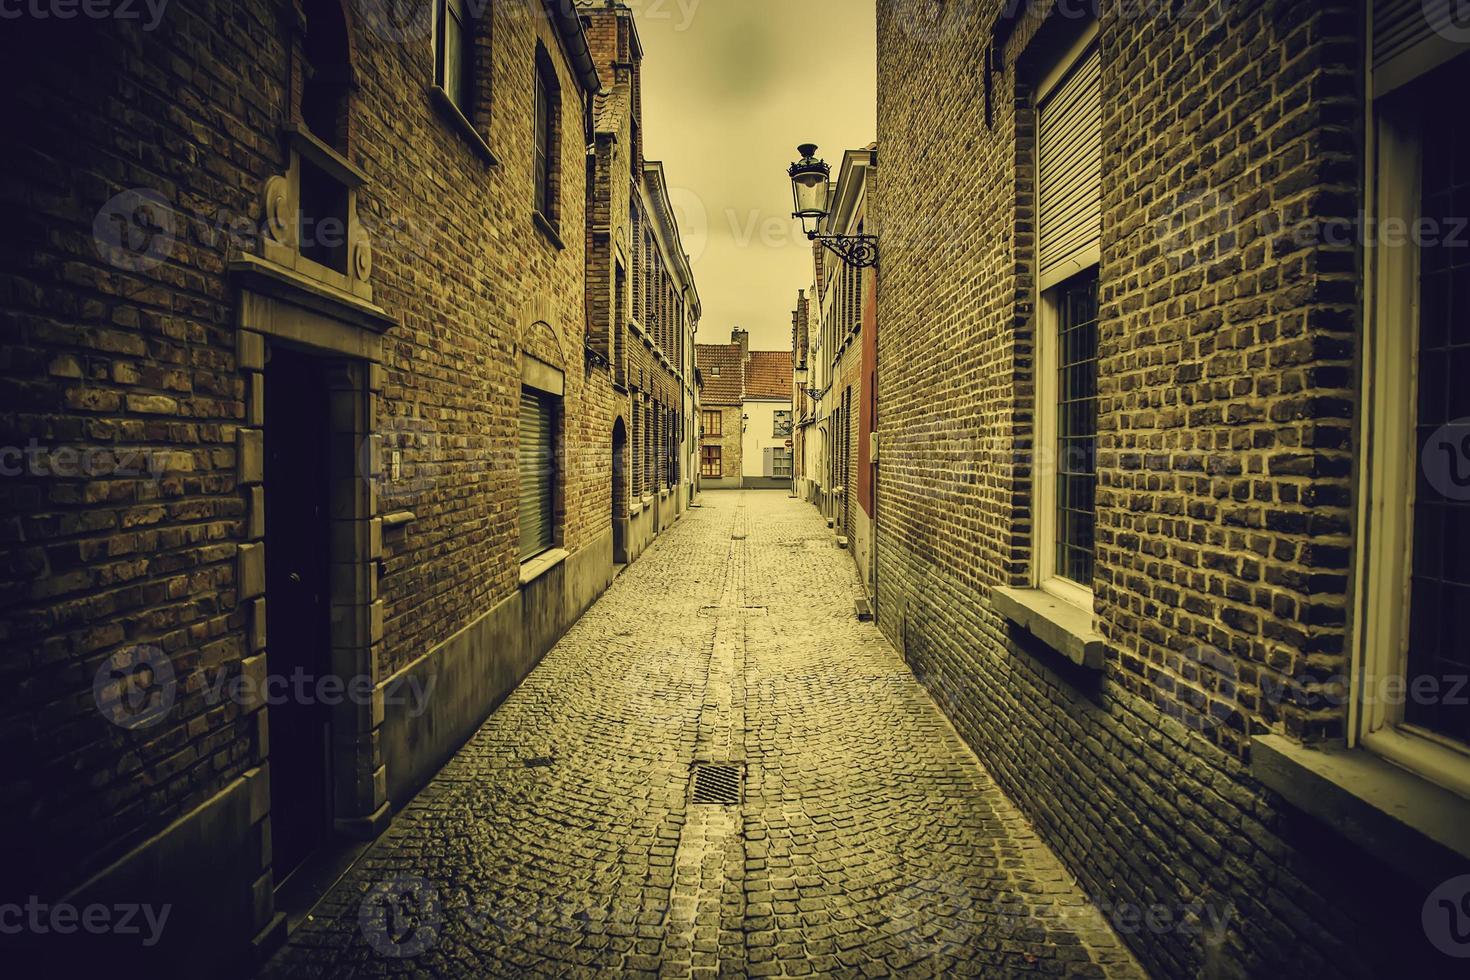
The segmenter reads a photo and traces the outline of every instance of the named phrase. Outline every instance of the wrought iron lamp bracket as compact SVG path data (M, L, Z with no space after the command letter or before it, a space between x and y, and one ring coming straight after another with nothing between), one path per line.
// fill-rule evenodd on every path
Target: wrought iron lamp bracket
M878 238L872 235L821 235L809 232L809 238L820 243L850 265L857 268L877 267L878 262Z

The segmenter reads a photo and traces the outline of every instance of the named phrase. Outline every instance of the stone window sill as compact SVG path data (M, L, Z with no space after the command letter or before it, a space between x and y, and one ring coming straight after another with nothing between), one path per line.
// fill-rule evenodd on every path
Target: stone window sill
M520 587L524 588L557 567L568 558L570 553L563 549L552 549L525 561L520 565L519 583Z
M566 247L555 226L550 219L537 210L532 210L532 222L546 239L559 250L565 250Z
M1103 666L1104 639L1092 628L1092 616L1089 610L1039 589L1025 589L998 587L992 590L992 605L1001 615L1077 665L1092 670L1101 670Z
M1254 776L1297 809L1323 822L1357 846L1429 887L1443 880L1446 868L1463 865L1470 856L1470 801L1362 748L1308 748L1284 736L1268 735L1251 739L1251 763Z
M489 165L494 166L498 163L488 143L480 132L455 103L446 90L437 85L429 85L428 90L432 102L453 128L455 128L470 145L472 150L484 159Z

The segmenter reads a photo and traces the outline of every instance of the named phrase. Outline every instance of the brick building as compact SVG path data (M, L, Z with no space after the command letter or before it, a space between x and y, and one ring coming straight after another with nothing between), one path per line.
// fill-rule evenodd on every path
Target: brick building
M1457 971L1441 885L1470 868L1466 708L1451 695L1463 675L1464 562L1438 543L1462 539L1467 527L1456 454L1465 401L1445 379L1468 322L1456 314L1470 266L1454 235L1470 159L1436 101L1467 80L1466 38L1440 5L1398 2L1103 4L1100 24L1076 4L982 2L934 6L879 0L879 139L883 159L871 206L880 240L878 619L991 771L1158 976L1447 976ZM1417 217L1428 219L1439 239L1388 241Z
M683 381L697 304L656 167L622 144L630 184L669 273L634 304L622 352L608 350L609 320L589 316L589 245L606 226L587 221L587 145L611 108L576 8L531 0L476 6L443 0L395 20L378 4L175 1L147 31L126 20L6 19L0 63L11 113L0 184L12 218L0 271L4 356L4 479L5 750L19 773L5 782L6 897L171 903L173 916L149 963L173 976L207 962L241 970L278 941L358 841L371 839L606 587L614 569L615 460L609 436L641 400L646 419L627 446L655 447L644 490L688 484L671 450L690 385ZM654 259L628 254L625 266L636 279Z
M579 0L578 9L587 26L593 58L607 85L595 105L595 171L587 234L589 343L610 364L620 406L611 431L616 483L612 504L615 560L625 562L635 559L655 536L678 519L692 499L695 451L693 353L700 303L688 257L684 251L662 164L645 159L642 140L641 69L643 53L631 8L612 0Z
M806 339L807 384L817 397L805 399L797 416L808 420L803 445L811 459L798 492L816 504L834 529L840 545L851 550L868 598L874 597L876 561L874 525L876 472L871 450L876 414L876 373L877 337L876 270L847 263L819 243L814 243L811 300L803 293L793 314L798 334ZM825 235L867 235L868 186L877 168L876 144L863 149L847 151L831 192L831 211L818 230Z
M696 359L699 372L700 434L700 489L737 488L741 486L743 463L743 413L745 352L748 348L748 334L737 329L732 336L733 343L713 345L700 344L696 346Z
M750 351L748 331L735 327L730 344L696 346L701 380L701 487L710 488L790 489L793 485L793 364L791 351Z

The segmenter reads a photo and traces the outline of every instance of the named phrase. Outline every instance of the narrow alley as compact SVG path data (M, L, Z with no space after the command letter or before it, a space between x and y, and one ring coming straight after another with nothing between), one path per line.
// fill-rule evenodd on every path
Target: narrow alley
M852 603L862 595L852 564L814 509L780 491L711 492L623 574L333 890L264 972L271 977L582 975L624 970L630 975L974 975L1140 976L1133 958L977 761L874 624L857 621ZM736 805L695 802L691 774L700 765L728 765L740 772Z

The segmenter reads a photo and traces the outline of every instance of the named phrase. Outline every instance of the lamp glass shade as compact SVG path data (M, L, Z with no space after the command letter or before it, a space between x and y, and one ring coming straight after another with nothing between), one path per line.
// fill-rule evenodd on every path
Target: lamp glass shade
M797 150L803 156L787 170L792 182L795 211L794 216L802 218L804 226L808 219L819 221L827 215L830 189L830 166L815 156L817 146L805 143Z

